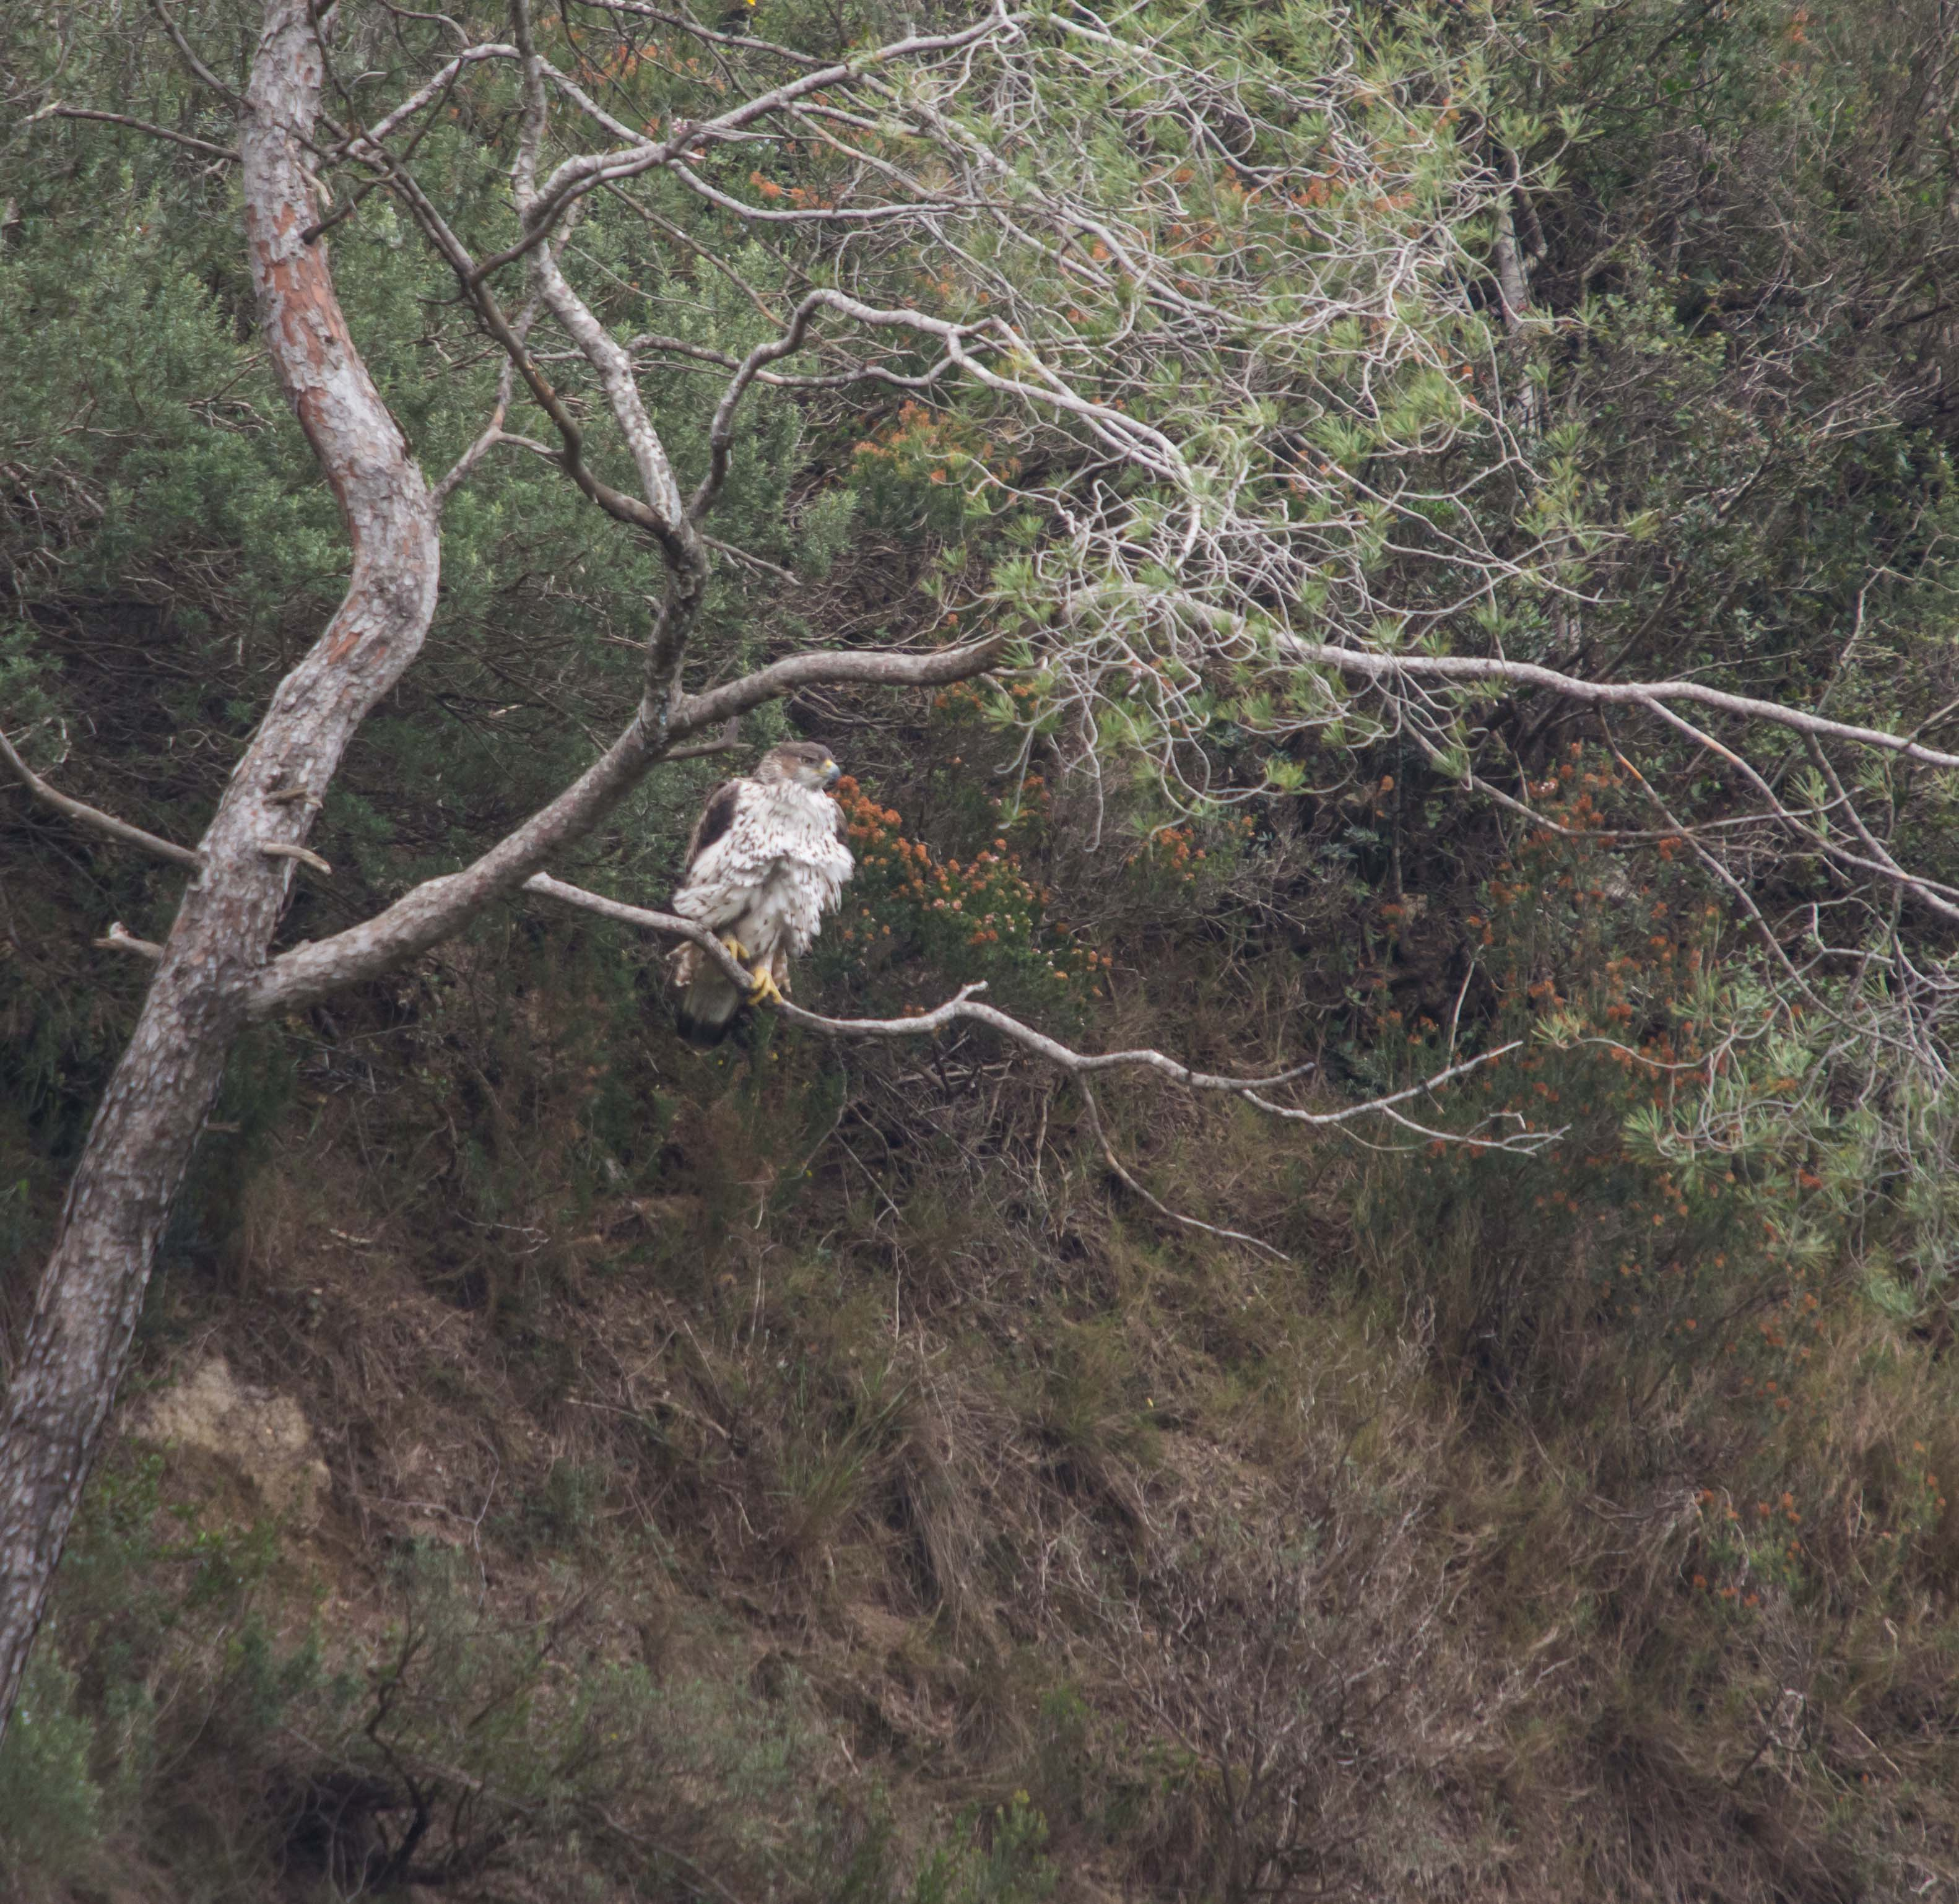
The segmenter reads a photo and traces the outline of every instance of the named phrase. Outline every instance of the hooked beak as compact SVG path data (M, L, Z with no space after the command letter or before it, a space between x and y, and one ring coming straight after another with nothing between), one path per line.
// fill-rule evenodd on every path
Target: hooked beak
M833 760L826 762L823 786L827 790L834 787L842 778L841 770Z

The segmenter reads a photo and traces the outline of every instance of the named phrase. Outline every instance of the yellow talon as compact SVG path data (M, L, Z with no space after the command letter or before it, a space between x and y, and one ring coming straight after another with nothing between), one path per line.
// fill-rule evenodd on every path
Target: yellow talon
M723 936L720 943L734 960L745 965L748 964L750 956L746 948L738 939L731 936Z
M779 1005L783 1002L783 995L771 974L765 969L757 969L752 974L752 983L748 1002L751 1005L765 1003Z

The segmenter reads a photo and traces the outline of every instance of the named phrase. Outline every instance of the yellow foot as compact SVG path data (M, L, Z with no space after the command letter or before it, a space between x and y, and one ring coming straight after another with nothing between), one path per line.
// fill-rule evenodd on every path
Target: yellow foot
M739 940L732 936L723 936L719 941L732 957L745 966L748 964L750 956L746 948Z
M751 1005L763 1004L779 1004L784 1002L783 995L770 973L765 969L758 969L751 974L752 982L748 1002Z

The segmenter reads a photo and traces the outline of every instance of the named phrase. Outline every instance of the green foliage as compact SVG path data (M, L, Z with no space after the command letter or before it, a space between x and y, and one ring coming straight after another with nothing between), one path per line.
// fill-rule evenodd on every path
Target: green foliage
M861 982L874 982L889 971L923 969L935 984L989 983L1006 1008L1027 1001L1050 1022L1073 1017L1097 991L1094 978L1103 954L1059 938L1047 922L1046 895L1030 879L1008 834L1030 830L1046 800L1044 781L1037 774L1023 782L1020 811L995 822L1006 829L962 862L901 833L902 815L863 793L852 777L837 788L856 865L838 926L832 929L829 964L848 963Z
M1636 824L1627 778L1608 756L1574 747L1534 791L1544 819L1493 871L1481 911L1467 917L1497 998L1487 1035L1526 1046L1461 1087L1468 1126L1490 1137L1548 1127L1563 1134L1533 1161L1432 1141L1420 1166L1379 1209L1383 1220L1474 1233L1473 1255L1496 1271L1506 1257L1542 1265L1553 1280L1544 1287L1492 1287L1449 1251L1435 1259L1448 1301L1500 1299L1512 1313L1459 1319L1505 1357L1536 1339L1549 1314L1590 1303L1645 1349L1688 1360L1737 1349L1717 1319L1758 1312L1770 1287L1827 1258L1812 1155L1776 1115L1796 1080L1778 1074L1789 1064L1808 1068L1724 956L1729 925L1672 836L1662 838L1648 863L1628 862L1616 846L1621 829ZM1390 1007L1369 1013L1394 1077L1436 1068L1446 1053L1444 1028ZM1382 908L1389 937L1401 929L1402 908Z
M1054 1893L1059 1873L1043 1854L1048 1837L1046 1822L1022 1791L995 1812L984 1850L943 1848L933 1852L919 1874L911 1891L911 1904L1041 1904Z
M1767 1621L1780 1607L1862 1598L1856 1580L1896 1579L1913 1550L1937 1541L1944 1499L1922 1442L1880 1490L1815 1457L1846 1399L1832 1345L1867 1324L1872 1307L1909 1319L1896 1268L1945 1234L1944 1198L1929 1207L1900 1185L1882 1122L1815 1081L1827 1075L1841 1020L1789 1029L1727 950L1728 922L1677 836L1663 836L1645 865L1629 862L1618 842L1636 820L1630 780L1610 756L1576 747L1534 790L1544 820L1495 870L1472 926L1497 996L1491 1032L1526 1040L1526 1049L1461 1087L1471 1127L1487 1133L1554 1126L1563 1139L1531 1162L1432 1142L1418 1160L1382 1169L1359 1211L1375 1249L1416 1284L1463 1392L1513 1407L1616 1407L1635 1433L1689 1434L1710 1464L1696 1498L1702 1534L1680 1560L1681 1579L1740 1615ZM1442 1055L1439 1027L1387 1008L1373 1022L1399 1071L1433 1069ZM1808 1529L1849 1490L1862 1497L1853 1527L1814 1548Z
M518 1525L510 1531L514 1545L533 1551L562 1557L576 1553L592 1534L595 1510L602 1496L602 1478L583 1464L563 1461L553 1462L537 1495L524 1504Z
M97 1488L62 1580L63 1620L37 1649L27 1697L0 1759L9 1866L54 1879L80 1873L109 1845L140 1844L151 1859L195 1861L221 1848L228 1879L202 1878L212 1899L258 1896L274 1870L349 1883L377 1879L402 1833L368 1834L376 1804L421 1820L418 1853L395 1871L496 1869L601 1882L700 1868L773 1870L796 1896L826 1897L847 1873L857 1898L887 1897L896 1878L883 1835L850 1848L854 1826L827 1810L817 1776L825 1744L801 1694L764 1703L739 1687L701 1676L657 1683L643 1669L604 1660L581 1638L583 1594L566 1583L545 1617L514 1622L493 1611L464 1557L440 1547L411 1547L392 1568L393 1623L368 1640L325 1645L317 1631L282 1642L248 1605L277 1552L265 1538L206 1531L159 1537L157 1528L192 1518L159 1510L154 1461ZM1037 1825L1016 1814L988 1853L947 1855L974 1899L1046 1895L1011 1886L1039 1868Z
M650 955L608 928L505 912L412 970L268 1028L240 1052L181 1203L143 1339L151 1373L175 1344L229 1331L284 1369L354 1490L322 1533L282 1536L173 1493L154 1463L98 1479L69 1552L21 1721L0 1752L0 1855L36 1882L107 1890L121 1864L189 1896L372 1888L424 1811L430 1887L914 1903L1035 1901L1084 1881L1152 1895L1674 1896L1740 1903L1906 1894L1959 1845L1951 1696L1951 1277L1958 1233L1948 1034L1934 1013L1908 1064L1893 1026L1902 947L1949 984L1950 921L1910 904L1854 909L1837 873L1746 819L1761 790L1720 743L1497 688L1407 712L1284 658L1287 633L1678 678L1948 735L1953 692L1949 31L1930 7L1636 1L1563 11L1232 4L1145 9L1119 59L1078 9L1027 16L1040 140L935 102L1002 160L961 251L807 226L734 240L711 202L671 178L594 202L567 265L620 336L650 335L640 383L684 484L699 479L720 367L777 333L785 284L1018 325L1037 355L1190 462L1190 489L1116 468L1070 424L952 380L757 388L744 413L689 686L793 649L1011 633L1013 665L928 705L837 697L751 719L745 741L814 725L862 778L846 791L859 868L802 995L820 1008L897 1014L985 980L990 997L1084 1045L1151 1044L1221 1070L1319 1059L1326 1107L1517 1036L1525 1047L1410 1114L1458 1131L1557 1128L1534 1159L1432 1144L1349 1153L1243 1108L1110 1090L1107 1129L1167 1207L1284 1244L1279 1264L1176 1224L1113 1181L1076 1103L983 1039L843 1052L764 1035L710 1067L678 1051L659 1016ZM332 500L252 336L230 174L202 156L92 122L32 121L0 148L0 723L65 790L195 840L272 684L319 631L346 562ZM500 448L449 501L442 600L427 653L364 731L319 820L332 882L302 880L282 931L319 937L452 868L588 764L639 694L656 556L538 458ZM84 949L112 918L160 936L182 890L0 792L0 1256L31 1262L143 979ZM497 363L398 205L376 190L335 229L332 259L364 357L433 474L481 428ZM4 26L0 65L224 144L233 121L122 17ZM465 75L415 149L455 228L480 252L510 234L509 70ZM567 36L567 66L623 124L696 118L722 98L737 52ZM655 904L706 787L729 763L650 781L568 855L564 869ZM852 162L818 138L725 142L695 176L757 208L817 210L849 184ZM1884 850L1959 882L1951 779L1891 763L1836 769L1878 817ZM1063 176L1193 314L1183 331L1102 240L1024 246L992 214ZM446 47L446 28L350 19L335 71L364 113ZM757 34L824 58L898 21L883 5L760 0ZM1201 668L1174 602L1211 563L1246 614ZM1837 790L1796 744L1751 757L1784 798L1841 825ZM1500 211L1531 274L1532 313L1513 332L1488 278ZM247 15L199 0L172 14L225 71ZM1208 75L1202 112L1175 109L1154 53ZM587 387L597 465L630 480Z
M103 1795L90 1771L95 1729L74 1709L75 1677L63 1667L52 1635L46 1636L33 1655L0 1754L0 1858L10 1873L53 1880L81 1874L101 1834Z
M935 415L916 402L906 402L894 418L855 446L852 478L854 505L866 528L887 534L957 533L967 513L986 514L986 478L999 481L1016 473L1017 459L1002 455L981 433L978 424L959 416Z

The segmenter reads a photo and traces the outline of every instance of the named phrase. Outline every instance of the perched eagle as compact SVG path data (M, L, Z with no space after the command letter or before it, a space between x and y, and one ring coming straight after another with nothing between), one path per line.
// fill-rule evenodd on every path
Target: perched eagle
M725 1037L743 1004L779 999L789 986L789 958L804 954L818 935L822 914L834 907L853 869L841 811L826 791L837 783L841 772L824 747L800 741L776 747L761 759L751 777L725 782L710 796L687 844L684 878L672 902L675 912L715 932L752 976L745 993L694 944L682 944L669 959L671 982L679 994L678 1027L687 1041L705 1048Z

